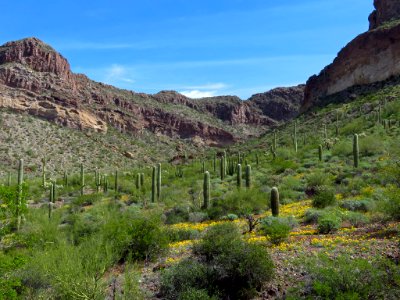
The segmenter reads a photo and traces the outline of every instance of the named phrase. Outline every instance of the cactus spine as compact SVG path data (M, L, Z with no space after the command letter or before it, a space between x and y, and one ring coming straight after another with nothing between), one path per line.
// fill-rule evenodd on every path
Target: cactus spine
M157 200L160 201L161 197L161 181L162 177L161 172L161 163L159 163L157 169Z
M274 217L278 217L279 215L279 192L277 187L273 187L271 191L271 196L270 200L271 202L271 208L272 214Z
M358 134L356 134L354 135L353 144L353 153L354 167L357 168L358 168L359 164L359 139Z
M152 189L151 198L151 202L154 203L156 198L156 168L157 167L153 166L152 175Z
M207 209L209 208L210 200L210 175L208 171L207 170L204 174L203 191L203 209Z
M318 149L319 157L319 161L321 162L323 158L323 149L322 145L319 145Z
M237 187L240 189L242 185L242 168L241 164L238 164L237 167Z
M245 177L246 187L249 188L251 187L251 167L252 166L248 165L246 167L245 173Z
M80 172L81 188L81 196L84 195L85 180L84 171L84 167L82 163L80 166Z
M23 177L24 163L23 159L19 159L18 177L17 204L16 208L17 222L17 231L19 231L21 222L21 214L23 191Z

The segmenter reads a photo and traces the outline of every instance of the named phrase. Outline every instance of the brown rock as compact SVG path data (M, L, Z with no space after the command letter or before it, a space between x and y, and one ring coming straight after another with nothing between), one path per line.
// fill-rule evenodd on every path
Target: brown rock
M393 20L400 18L400 4L398 0L374 0L374 5L375 9L373 13L369 17L370 26L370 30L375 29L384 24Z
M364 33L358 36L339 52L333 63L323 69L319 75L312 76L307 82L305 90L304 101L300 110L304 111L314 105L323 104L325 98L355 86L362 86L384 81L394 76L400 75L400 32L400 25L393 25L392 27L384 28L378 28ZM374 1L377 8L377 16L379 16L378 25L394 15L400 16L400 1L383 1Z

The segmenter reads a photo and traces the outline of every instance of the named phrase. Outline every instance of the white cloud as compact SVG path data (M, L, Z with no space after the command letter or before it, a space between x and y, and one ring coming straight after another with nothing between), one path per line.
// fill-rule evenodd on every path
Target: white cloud
M106 70L106 73L104 81L104 82L110 84L117 84L121 82L128 83L133 83L136 81L130 77L129 71L126 67L119 65L115 64Z
M216 95L216 91L206 91L194 90L190 90L188 91L182 91L178 93L180 93L187 97L194 99L204 98L208 97L212 97Z

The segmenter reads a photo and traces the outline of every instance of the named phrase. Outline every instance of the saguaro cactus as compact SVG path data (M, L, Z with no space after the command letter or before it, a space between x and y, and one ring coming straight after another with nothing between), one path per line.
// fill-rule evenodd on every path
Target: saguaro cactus
M115 192L118 193L119 189L118 176L118 172L116 169L115 173L114 188Z
M161 175L162 177L161 170L161 163L159 163L157 167L157 200L160 201L161 197L161 182L162 178Z
M85 180L84 171L84 167L82 163L80 166L81 171L80 169L80 173L81 189L81 195L84 195Z
M8 172L7 182L7 186L11 186L11 172Z
M151 198L151 202L154 203L156 198L156 168L157 167L153 166L152 175L152 189Z
M245 177L246 187L249 188L251 187L251 167L252 166L248 165L246 167L245 173Z
M139 172L136 176L136 182L135 182L137 190L140 190L141 188L141 175Z
M278 150L277 149L277 134L276 130L274 130L273 139L273 146L272 146L274 151Z
M237 167L237 187L240 189L242 185L242 168L241 164L238 164Z
M279 216L279 192L277 187L273 187L271 191L271 198L270 196L271 207L272 215L275 217Z
M213 166L214 174L216 172L216 168L217 168L216 164L217 164L216 160L217 160L216 154L214 152L213 162Z
M359 164L359 139L358 134L355 134L353 140L353 153L354 167L357 168L358 168Z
M49 196L48 211L48 215L49 219L51 218L53 205L54 200L53 196L54 198L53 187L53 183L50 184Z
M226 166L225 165L225 160L223 155L220 160L220 174L221 180L224 180L225 176L225 170Z
M19 231L20 226L21 222L21 217L23 190L23 177L24 163L23 159L20 159L19 161L18 176L18 181L17 200L16 210L17 220L17 230Z
M45 188L46 182L46 162L45 158L42 158L41 162L42 160L42 187Z
M67 187L68 187L69 182L68 181L68 175L66 171L64 171L64 186Z
M319 157L319 161L321 162L323 158L323 149L322 145L319 145L318 149Z
M208 209L210 204L210 175L208 171L207 170L204 174L203 191L203 209Z

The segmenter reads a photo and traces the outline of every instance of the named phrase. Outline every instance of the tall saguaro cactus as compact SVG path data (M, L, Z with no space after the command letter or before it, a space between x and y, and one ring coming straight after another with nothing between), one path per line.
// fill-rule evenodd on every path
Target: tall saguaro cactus
M203 209L208 209L210 204L210 174L207 170L204 174L203 189Z
M48 211L48 215L49 219L51 219L53 204L54 200L53 196L54 198L53 187L53 183L50 184L49 196Z
M319 157L319 161L321 162L323 158L323 149L322 145L319 145L318 150Z
M271 190L270 204L271 206L272 215L275 217L279 216L279 192L277 187L273 187Z
M359 139L358 134L355 134L353 140L353 153L354 167L357 168L358 168L359 164Z
M220 174L221 180L224 180L225 176L225 170L226 168L225 163L225 159L223 155L220 159Z
M242 185L242 168L241 164L238 164L237 167L237 187L240 189Z
M161 163L158 163L157 170L157 200L160 201L161 197L161 184L162 176L161 167Z
M276 152L277 148L277 134L276 130L274 130L273 139L273 145L272 147L275 152Z
M42 158L41 162L42 160L42 187L45 188L46 182L46 162L45 158Z
M141 174L139 173L137 173L136 178L136 189L139 190L141 189Z
M84 195L85 180L84 171L84 167L82 163L80 166L80 173L81 189L81 196Z
M21 213L22 207L23 187L23 177L24 163L23 159L20 159L19 161L18 176L18 181L17 200L16 210L17 220L17 229L19 232L21 221Z
M151 198L151 202L154 203L156 198L156 168L157 167L153 166L152 173L152 189Z
M251 166L249 165L246 166L245 175L245 179L246 187L249 188L251 187Z

